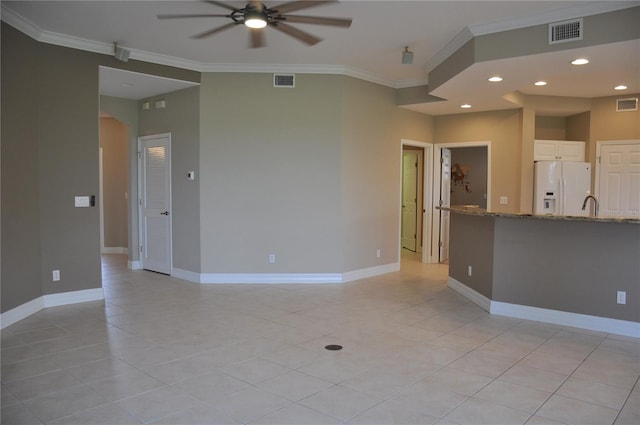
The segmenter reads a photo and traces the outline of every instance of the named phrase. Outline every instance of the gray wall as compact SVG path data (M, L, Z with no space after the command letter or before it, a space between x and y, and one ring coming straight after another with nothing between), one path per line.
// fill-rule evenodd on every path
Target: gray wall
M487 298L492 299L493 294L494 266L494 221L493 217L471 216L462 214L450 213L449 259L449 275ZM472 266L472 276L468 275L468 266Z
M74 208L74 195L98 195L99 122L98 65L108 65L173 78L197 81L199 73L130 60L126 65L112 57L36 42L3 22L2 27L2 199L2 293L1 310L5 312L43 295L101 287L101 277L98 208ZM53 269L61 270L61 281L54 284L50 276Z
M640 321L640 225L633 224L526 218L492 217L452 213L450 244L450 276L492 300L507 303L636 322ZM621 306L616 303L616 291L626 291L627 304ZM473 265L473 276L467 276L467 265Z
M342 250L340 243L340 140L343 76L296 74L296 88L273 88L272 74L230 74L218 73L202 75L200 112L201 124L200 166L202 183L200 188L202 265L202 273L324 273L340 271ZM276 264L269 264L267 256L272 253L276 255Z
M152 106L150 110L142 110L139 114L139 135L143 136L164 133L171 133L172 210L171 215L173 236L172 237L173 267L194 272L200 272L200 201L199 196L201 181L199 161L200 126L199 115L200 87L193 87L142 100L141 102L149 101ZM166 109L154 109L155 101L165 99ZM187 171L195 171L196 179L192 181L187 180Z
M495 226L495 253L493 299L498 301L631 321L640 323L640 225L634 224L582 222L524 219L497 218ZM627 291L627 305L617 305L616 299L616 291Z
M468 167L468 173L464 180L464 184L451 184L451 197L450 201L451 205L477 205L481 208L486 208L487 202L487 147L461 147L461 148L451 148L451 155L452 169L455 164L459 164L462 167Z

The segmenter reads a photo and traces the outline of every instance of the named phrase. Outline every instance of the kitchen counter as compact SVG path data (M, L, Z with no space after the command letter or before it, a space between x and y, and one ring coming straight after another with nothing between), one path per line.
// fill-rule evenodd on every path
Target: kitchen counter
M638 219L570 217L488 212L478 208L451 207L442 209L450 212L449 247L449 287L493 314L502 315L614 333L640 338L640 228ZM618 303L619 293L624 293L625 304Z
M456 206L449 207L435 207L438 209L462 214L484 216L501 217L534 219L539 220L568 221L601 222L614 223L625 223L640 224L640 218L612 217L573 216L541 215L522 213L490 212L485 209L476 207Z

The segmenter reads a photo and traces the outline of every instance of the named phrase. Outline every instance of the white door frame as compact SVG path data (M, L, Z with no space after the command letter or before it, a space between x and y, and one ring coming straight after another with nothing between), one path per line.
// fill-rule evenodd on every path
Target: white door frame
M104 233L104 158L103 147L99 147L99 207L100 229L100 242L101 254L105 254Z
M403 158L402 150L404 146L409 146L418 147L423 149L423 211L418 213L422 218L422 256L421 261L424 263L430 263L429 247L431 246L432 233L431 218L433 208L431 203L433 198L432 193L432 178L433 170L429 170L429 164L433 164L433 144L405 139L401 139L400 150L400 174L399 183L400 187L398 204L399 212L398 235L397 239L398 243L398 261L400 261L402 249L402 245L401 241L402 235L402 192L403 170L402 164Z
M431 215L432 222L431 227L434 234L440 234L440 220L436 208L439 205L441 180L440 164L441 150L444 148L483 147L487 147L487 211L491 211L491 145L491 141L472 141L469 142L436 143L434 146L433 159L433 198L431 203L433 211ZM439 253L438 238L432 238L431 256L428 262L433 263L438 263L439 259L438 251Z
M143 223L144 217L142 202L142 194L144 193L142 185L144 180L142 175L143 169L142 164L142 141L151 140L159 138L168 138L169 178L169 210L172 214L172 190L171 141L171 133L161 133L147 136L141 136L137 138L137 166L138 188L138 245L139 261L142 269L144 269L144 259L142 253L142 244L144 240L144 227ZM172 253L173 243L172 230L173 214L169 215L169 268L170 270L169 275L173 275L173 251Z

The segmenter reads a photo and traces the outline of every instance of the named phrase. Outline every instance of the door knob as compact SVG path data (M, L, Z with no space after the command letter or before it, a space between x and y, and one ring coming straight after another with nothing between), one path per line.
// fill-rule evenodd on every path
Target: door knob
M160 213L161 215L165 215L168 216L169 214L169 212L168 211L165 211Z

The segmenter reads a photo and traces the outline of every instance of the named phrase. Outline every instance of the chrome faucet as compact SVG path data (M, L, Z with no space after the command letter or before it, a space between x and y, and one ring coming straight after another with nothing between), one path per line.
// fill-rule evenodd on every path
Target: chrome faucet
M587 201L591 198L594 202L594 217L597 217L598 215L599 203L597 199L594 195L587 195L584 200L582 207L582 211L586 209Z

